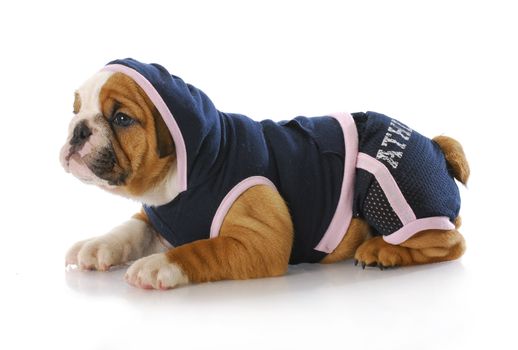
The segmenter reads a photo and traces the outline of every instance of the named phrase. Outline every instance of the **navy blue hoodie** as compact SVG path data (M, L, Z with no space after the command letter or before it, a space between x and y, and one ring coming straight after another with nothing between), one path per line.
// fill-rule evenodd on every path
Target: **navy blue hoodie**
M243 115L220 112L203 92L171 74L159 64L145 64L132 59L111 61L104 69L126 74L134 79L143 89L157 108L170 131L176 148L179 196L163 206L143 206L153 226L174 247L198 240L217 237L225 215L238 196L252 186L265 185L275 187L287 203L294 226L294 240L289 263L317 262L334 250L343 237L353 215L365 218L378 234L386 235L386 241L397 244L424 228L450 229L460 207L458 190L438 145L398 122L383 115L371 112L354 114L340 113L309 118L298 117L288 121L276 122L269 120L258 122ZM417 160L421 165L415 175L408 175ZM397 190L387 178L395 179Z

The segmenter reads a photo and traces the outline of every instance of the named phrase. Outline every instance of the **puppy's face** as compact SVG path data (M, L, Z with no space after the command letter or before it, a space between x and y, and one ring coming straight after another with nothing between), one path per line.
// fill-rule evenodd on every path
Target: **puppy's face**
M163 204L175 197L174 190L171 186L175 168L175 150L173 141L165 124L155 107L141 88L129 77L121 73L101 71L88 80L75 94L74 109L75 115L70 123L68 137L59 157L64 168L85 183L94 184L106 190L151 204Z

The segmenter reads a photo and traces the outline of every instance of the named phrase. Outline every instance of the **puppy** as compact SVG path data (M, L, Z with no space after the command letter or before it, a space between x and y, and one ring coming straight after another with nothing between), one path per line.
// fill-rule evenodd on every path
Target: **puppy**
M355 264L383 268L430 263L458 259L466 249L464 239L458 231L460 198L454 178L465 184L468 179L469 167L461 145L453 139L443 136L430 140L398 121L378 113L339 113L310 118L302 117L277 123L270 120L257 122L242 115L219 112L203 92L171 74L163 66L126 59L111 62L75 92L74 115L60 157L63 167L82 181L143 203L142 211L105 235L76 243L66 254L66 264L89 270L107 271L110 267L134 261L124 276L129 283L142 288L169 289L183 284L228 279L244 279L284 275L290 263L331 263L355 257Z

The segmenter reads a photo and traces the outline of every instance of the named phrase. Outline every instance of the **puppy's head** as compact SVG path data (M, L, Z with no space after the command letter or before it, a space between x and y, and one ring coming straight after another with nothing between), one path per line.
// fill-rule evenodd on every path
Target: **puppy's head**
M175 196L174 182L170 179L175 176L175 149L173 140L161 116L144 91L128 76L122 73L106 71L100 71L92 77L75 92L74 116L70 123L68 137L59 157L64 168L85 183L94 184L106 190L150 204L165 204Z

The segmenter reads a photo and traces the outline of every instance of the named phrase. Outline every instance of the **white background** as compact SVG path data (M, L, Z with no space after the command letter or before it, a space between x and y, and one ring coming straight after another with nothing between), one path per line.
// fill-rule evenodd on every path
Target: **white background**
M512 1L360 1L353 5L345 2L215 1L126 1L114 2L89 0L80 2L30 1L3 2L0 6L0 145L1 149L0 304L0 349L208 349L228 348L257 349L433 349L516 348L517 295L516 148L518 73L518 13ZM80 183L61 169L57 158L71 115L74 89L111 59L131 56L145 62L157 62L205 91L222 111L244 113L256 119L285 119L300 115L317 115L340 110L354 111L375 110L397 118L429 137L445 133L462 141L473 167L469 189L463 189L463 231L469 247L461 261L391 271L361 270L348 261L331 266L301 265L292 268L286 277L247 281L231 281L192 286L166 292L143 291L126 285L122 279L124 268L106 273L64 271L64 253L74 241L103 233L135 213L139 205Z

